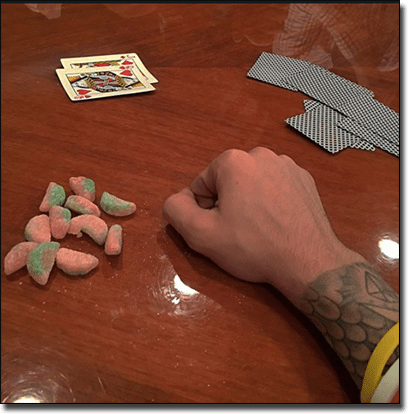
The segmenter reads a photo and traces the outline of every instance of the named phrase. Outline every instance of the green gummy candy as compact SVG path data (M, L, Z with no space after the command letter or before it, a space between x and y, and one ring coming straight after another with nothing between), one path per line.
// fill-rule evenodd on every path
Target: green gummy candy
M60 243L56 242L45 242L40 244L30 252L27 258L27 266L29 273L37 283L44 285L47 283L50 272L55 260L58 251L60 247Z
M65 204L65 207L70 209L78 213L83 214L93 214L98 211L98 207L93 203L87 199L81 196L75 195L77 196L69 196Z
M67 222L70 222L71 218L72 214L71 216L71 211L69 209L65 208L64 207L62 211L62 215L63 219Z
M84 190L85 190L91 193L95 193L95 185L94 181L88 178L85 178L83 182L83 186Z
M126 212L132 208L133 203L118 199L117 197L110 194L106 192L104 192L101 198L100 204L102 209L109 214L114 214L120 212Z
M57 184L56 184L52 186L49 196L49 201L51 205L61 205L64 203L65 199L65 192L63 187Z

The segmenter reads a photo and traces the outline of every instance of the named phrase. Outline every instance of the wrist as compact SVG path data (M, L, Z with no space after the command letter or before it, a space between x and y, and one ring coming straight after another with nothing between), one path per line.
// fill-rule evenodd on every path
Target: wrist
M302 247L296 250L297 254L295 254L287 260L288 267L279 270L279 277L276 271L268 277L268 283L279 290L297 307L300 308L300 304L303 300L304 293L311 283L323 274L355 263L367 263L366 259L359 254L349 249L337 240L337 243L322 248L315 251L311 248L308 250ZM301 260L300 256L304 257Z
M359 388L361 387L367 364L374 348L383 336L399 319L399 296L368 263L362 261L340 267L322 274L307 287L299 304L299 308L316 326L341 359ZM396 349L387 365L391 365L398 356L398 349Z

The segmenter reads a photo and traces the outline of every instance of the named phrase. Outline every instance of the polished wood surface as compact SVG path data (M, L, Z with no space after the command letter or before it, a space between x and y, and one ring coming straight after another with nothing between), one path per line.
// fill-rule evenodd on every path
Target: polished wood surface
M83 278L70 277L54 267L48 284L43 287L33 282L25 269L1 278L1 398L3 402L34 400L45 402L142 403L359 403L359 394L343 365L311 323L270 286L245 283L225 273L207 259L189 249L179 235L163 221L161 209L166 197L188 185L211 160L230 147L248 150L260 145L289 156L313 175L334 230L343 243L364 256L399 292L399 262L380 252L380 239L399 241L399 159L377 148L375 152L347 149L333 156L284 123L284 119L303 112L304 95L250 79L245 75L263 50L312 61L375 92L375 98L399 112L399 4L109 4L1 4L2 102L2 229L1 258L24 237L24 226L36 214L50 180L62 184L69 195L68 178L82 174L95 180L98 201L104 190L137 203L135 215L118 219L103 215L108 224L120 223L124 230L124 250L118 258L109 257L88 237L67 236L60 245L96 255L100 261L99 267ZM110 54L136 52L159 82L150 93L76 103L68 99L55 73L61 58Z

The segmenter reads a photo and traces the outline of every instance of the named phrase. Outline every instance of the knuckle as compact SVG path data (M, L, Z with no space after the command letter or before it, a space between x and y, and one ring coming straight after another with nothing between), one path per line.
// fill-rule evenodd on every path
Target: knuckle
M262 146L258 146L256 147L251 150L253 152L266 154L264 153L271 153L272 151L265 147Z
M221 156L221 158L225 161L230 162L239 158L247 157L245 156L248 155L245 151L237 149L230 149L225 151L224 151Z
M294 160L290 157L288 155L282 154L284 155L280 155L280 158L286 162L288 163L295 164L296 164Z
M265 147L259 146L256 147L249 151L249 153L255 156L268 156L273 157L271 156L276 155L273 151Z
M301 171L304 177L309 181L315 184L315 181L313 177L310 173L310 172L305 169L301 168Z
M218 160L218 167L221 169L233 170L236 171L239 165L239 164L243 164L247 162L250 157L248 153L244 151L236 149L231 149L224 151L221 155Z
M171 194L165 201L163 207L163 209L167 211L176 203L178 196L178 194Z

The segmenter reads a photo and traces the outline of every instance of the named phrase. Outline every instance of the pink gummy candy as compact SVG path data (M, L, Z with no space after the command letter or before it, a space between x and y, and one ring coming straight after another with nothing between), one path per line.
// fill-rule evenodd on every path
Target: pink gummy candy
M91 214L99 217L101 214L100 210L96 204L85 198L81 196L77 195L73 196L73 195L68 197L64 207L68 208L71 210L80 214Z
M49 218L46 214L42 214L36 216L29 220L25 228L25 237L27 241L33 241L38 243L49 242L51 241L51 234Z
M71 212L67 209L60 206L55 205L50 208L49 215L50 224L51 232L52 236L56 239L60 239L64 238L69 228L71 217Z
M40 205L39 210L42 212L48 212L53 205L63 205L65 198L65 192L63 187L58 184L54 182L50 182L45 195Z
M9 251L4 260L4 270L6 275L11 274L25 266L26 266L28 254L39 244L35 242L21 242L16 245Z
M110 227L110 228L108 232L106 240L104 249L106 254L109 255L118 255L121 253L122 247L122 228L119 224L115 224Z
M57 254L56 261L56 266L66 273L70 275L83 275L89 272L93 269L98 266L99 261L94 255L88 254L65 248L60 248Z
M67 233L76 235L80 237L82 232L84 232L100 245L103 245L107 237L108 227L104 220L94 215L88 214L90 215L82 215L71 219L69 228Z
M71 177L69 180L69 184L74 193L83 197L93 202L95 199L95 185L92 179L82 176L77 177Z

